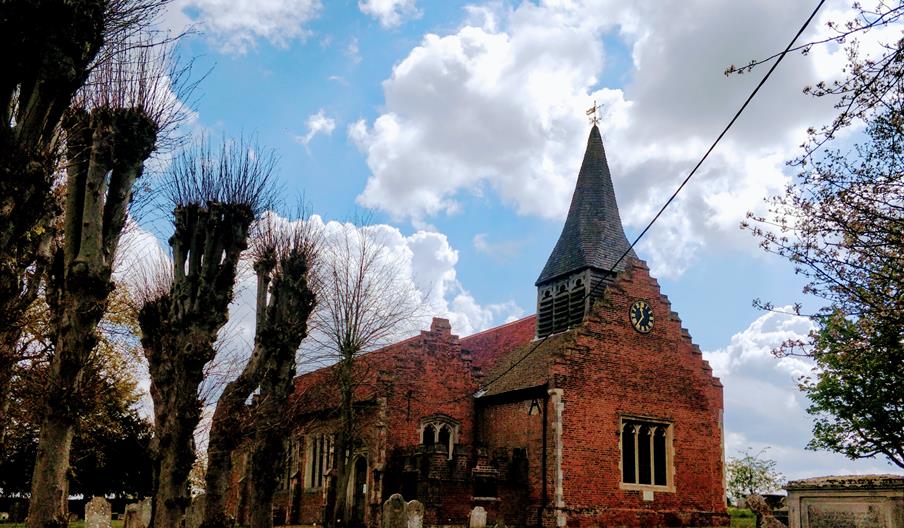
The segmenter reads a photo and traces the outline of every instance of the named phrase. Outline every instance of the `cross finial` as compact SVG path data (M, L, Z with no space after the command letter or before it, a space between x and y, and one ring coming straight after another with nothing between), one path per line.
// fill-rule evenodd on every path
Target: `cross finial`
M588 117L589 115L589 120L592 125L598 125L599 121L599 117L598 112L602 107L602 105L598 105L595 100L593 106L585 112Z

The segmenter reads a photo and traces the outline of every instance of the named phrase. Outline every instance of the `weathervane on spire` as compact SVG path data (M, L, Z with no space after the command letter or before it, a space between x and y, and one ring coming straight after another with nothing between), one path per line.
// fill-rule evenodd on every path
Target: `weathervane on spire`
M589 120L592 125L598 125L599 121L599 116L598 112L602 107L602 105L598 105L594 99L594 104L590 109L586 110L586 115L589 116Z

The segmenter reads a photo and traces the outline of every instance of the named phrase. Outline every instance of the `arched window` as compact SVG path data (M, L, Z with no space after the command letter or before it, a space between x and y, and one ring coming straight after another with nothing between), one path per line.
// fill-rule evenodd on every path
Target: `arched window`
M667 423L659 423L643 419L623 418L621 425L622 485L625 489L652 489L671 488L673 484L671 466L671 425Z
M635 466L635 429L633 424L624 422L622 436L622 452L623 482L628 483L636 483Z
M637 441L638 477L638 483L648 485L652 483L651 476L651 433L649 425L642 425L639 430Z
M425 446L435 446L435 452L446 452L450 460L454 453L454 447L458 442L458 438L461 433L460 429L461 425L459 421L447 415L438 413L420 419L420 434L421 444Z
M436 433L434 428L432 424L429 424L424 427L422 437L422 445L434 445L436 438Z
M452 433L448 425L443 425L439 431L438 440L438 444L444 446L447 450L451 457L452 449Z
M656 426L653 438L653 464L654 484L662 486L667 485L666 439L667 433L666 427L662 426Z

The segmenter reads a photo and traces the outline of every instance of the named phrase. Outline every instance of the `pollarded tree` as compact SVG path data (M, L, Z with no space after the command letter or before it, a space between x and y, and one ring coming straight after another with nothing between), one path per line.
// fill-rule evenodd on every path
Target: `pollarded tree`
M845 45L849 60L837 80L819 83L805 91L819 97L835 97L838 114L832 122L818 129L811 129L801 155L790 163L801 171L783 195L769 199L770 213L744 224L760 239L762 247L789 260L808 281L803 291L827 303L813 318L817 328L806 340L784 343L777 354L803 354L816 361L817 368L814 379L802 378L800 387L813 402L808 411L817 419L809 447L837 451L853 459L880 455L904 469L904 310L904 38L898 29L865 56L857 39L883 27L898 28L904 9L899 2L882 3L873 11L856 4L858 17L850 22L831 26L839 32L836 41ZM838 146L837 135L847 127L853 138ZM805 50L822 43L806 44Z
M66 519L67 475L71 442L82 411L81 403L86 370L98 341L97 326L107 309L108 295L115 289L112 274L121 235L126 224L133 187L142 174L145 161L150 157L158 142L184 115L178 99L168 96L174 71L165 49L144 41L136 41L94 68L86 84L64 116L62 126L65 139L64 213L46 283L46 299L51 311L51 325L54 335L54 349L47 380L43 418L33 476L28 525L41 528Z
M92 71L122 49L121 45L148 28L169 0L33 0L0 2L0 70L3 74L0 84L0 448L2 452L8 402L6 390L18 359L15 353L25 323L22 319L40 291L42 279L51 259L50 247L56 220L61 210L54 188L58 180L60 145L65 136L60 129L63 117L76 93L84 84Z
M207 451L208 461L206 476L205 527L214 528L233 526L225 510L226 494L231 484L232 454L242 441L249 439L252 463L250 508L252 528L272 527L272 499L288 426L285 416L296 370L296 352L308 332L308 319L315 305L312 269L316 263L319 236L312 223L301 220L289 223L271 213L264 216L253 228L251 251L257 283L255 340L251 356L240 374L225 387L214 412ZM246 409L245 401L258 389L253 409Z
M240 142L226 142L215 152L207 141L186 150L174 159L165 191L172 203L174 232L169 241L172 252L172 268L153 287L146 290L139 316L143 347L149 366L155 421L154 453L155 479L152 523L155 528L179 527L189 502L188 477L195 459L193 433L199 421L201 406L197 392L204 378L204 366L215 357L218 332L226 322L241 254L247 247L250 225L266 204L274 157Z

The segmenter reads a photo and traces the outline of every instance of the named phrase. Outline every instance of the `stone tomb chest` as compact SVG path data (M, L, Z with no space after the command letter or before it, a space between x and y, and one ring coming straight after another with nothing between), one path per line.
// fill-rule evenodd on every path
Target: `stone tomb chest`
M904 528L904 476L888 475L854 475L821 477L792 481L787 484L789 516L789 528Z

